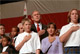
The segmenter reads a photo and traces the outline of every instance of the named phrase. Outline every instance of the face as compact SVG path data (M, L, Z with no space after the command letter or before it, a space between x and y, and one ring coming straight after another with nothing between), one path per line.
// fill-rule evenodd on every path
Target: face
M55 32L55 30L53 24L52 25L51 23L50 28L47 29L49 35L53 35Z
M27 21L26 21L23 26L24 30L28 32L30 32L31 28L31 23Z
M2 46L4 47L8 45L8 40L6 38L2 38Z
M78 22L78 12L75 10L74 9L71 13L70 19L71 17L71 22Z
M20 24L19 29L20 31L18 32L22 33L24 30L23 31L23 26L21 25Z
M12 28L11 35L12 37L16 36L17 32L17 29L16 28Z
M3 35L5 33L5 29L4 26L0 26L0 35Z
M34 11L32 15L32 20L35 22L39 22L40 20L40 13L38 11Z

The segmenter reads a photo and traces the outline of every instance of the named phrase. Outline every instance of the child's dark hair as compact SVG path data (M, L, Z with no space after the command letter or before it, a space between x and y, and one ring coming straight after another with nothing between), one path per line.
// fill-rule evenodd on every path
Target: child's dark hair
M19 28L15 26L16 27L11 27L14 28L15 28L17 32L19 32Z
M11 41L10 37L6 36L3 36L3 38L6 38L9 43Z
M4 24L0 24L0 26L4 26Z
M50 22L47 26L47 29L51 27L49 26L52 24L53 25L55 30L57 29L56 24L51 22L51 23Z

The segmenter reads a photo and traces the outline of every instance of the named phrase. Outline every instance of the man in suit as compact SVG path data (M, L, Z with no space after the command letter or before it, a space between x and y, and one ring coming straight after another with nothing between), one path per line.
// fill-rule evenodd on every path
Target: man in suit
M40 13L39 11L33 11L32 14L32 20L34 21L34 25L33 23L32 26L31 30L38 33L40 38L40 40L41 40L47 36L48 34L46 30L46 25L42 24L40 21L41 18Z

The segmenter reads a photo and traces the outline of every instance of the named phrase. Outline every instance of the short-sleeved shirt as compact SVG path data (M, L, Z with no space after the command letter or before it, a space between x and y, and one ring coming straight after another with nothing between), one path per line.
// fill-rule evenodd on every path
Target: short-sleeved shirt
M30 34L31 35L31 39L29 40L25 43L24 44L21 49L20 48L19 54L26 53L32 53L30 52L35 53L36 53L36 50L39 49L40 49L40 42L39 35L36 33L32 31L31 33L24 32L18 35L15 43L15 47L23 40L26 35L28 36Z
M76 31L72 32L64 47L68 47L75 46L80 46L80 29L79 29ZM78 24L76 24L70 23L62 27L60 33L59 37L60 37L65 33L73 26L80 26L79 22Z

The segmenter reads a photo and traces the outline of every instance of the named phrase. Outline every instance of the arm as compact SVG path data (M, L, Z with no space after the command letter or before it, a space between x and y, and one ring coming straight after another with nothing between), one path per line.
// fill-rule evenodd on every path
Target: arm
M39 36L43 35L45 32L45 30L41 30L38 32Z
M60 41L59 39L59 41L58 44L59 42L58 46L59 54L63 54L63 45Z
M69 38L72 33L73 32L79 29L79 26L74 26L72 27L66 32L60 36L60 41L62 42L66 42ZM61 33L63 32L65 31L61 31ZM66 29L66 28L65 27L65 29Z
M19 51L21 49L25 42L26 42L31 38L31 34L30 36L25 36L23 40L16 46L16 50ZM17 41L17 40L16 39L16 41ZM18 39L18 41L19 41L19 40Z
M40 45L41 47L40 40L38 33L36 36L35 34L35 40L34 38L35 42L34 42L36 49L35 47L36 51L36 54L40 54L40 48L41 50Z
M40 49L37 49L36 52L36 54L40 54Z

